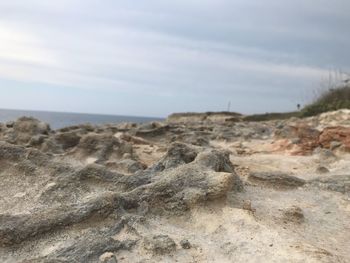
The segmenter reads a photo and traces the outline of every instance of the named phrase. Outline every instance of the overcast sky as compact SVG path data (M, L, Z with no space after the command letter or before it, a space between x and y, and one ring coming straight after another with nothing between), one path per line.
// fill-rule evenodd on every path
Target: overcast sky
M350 0L344 0L250 0L182 0L170 1L158 0L136 1L101 0L0 0L0 108L64 111L147 116L165 116L172 112L187 111L208 111L225 110L231 100L231 110L247 113L294 110L297 103L305 103L323 79L327 78L329 71L335 69L350 70Z

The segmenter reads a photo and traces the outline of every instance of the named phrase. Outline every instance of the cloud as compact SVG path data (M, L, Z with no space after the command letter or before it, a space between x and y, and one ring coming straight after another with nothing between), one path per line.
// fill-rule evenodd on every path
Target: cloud
M40 38L36 37L36 36L25 31L9 27L9 26L0 24L0 59L3 61L16 61L26 63L31 63L45 65L54 65L57 63L56 59L53 54L44 49L41 42Z
M322 0L316 6L313 2L300 0L279 2L270 0L262 2L232 1L225 0L209 1L183 0L170 3L158 0L144 2L108 1L101 2L96 0L48 1L30 0L26 2L16 0L0 2L0 78L21 82L24 87L29 83L67 92L66 88L85 91L127 92L140 102L138 109L143 113L142 107L149 108L153 115L157 111L172 111L170 103L161 107L145 105L142 96L182 99L194 96L207 96L221 104L223 99L237 95L243 97L254 93L262 95L261 99L278 108L283 94L287 94L294 102L303 90L314 88L314 84L328 75L329 69L340 67L348 71L350 58L347 49L350 42L347 27L350 22L348 15L349 5L347 1L337 0L331 3ZM245 110L265 111L265 105L256 103L249 107L237 105ZM187 104L182 107L190 110L195 106ZM294 103L290 102L285 108L290 109ZM93 111L100 112L99 104ZM208 103L208 110L214 105L202 99Z
M16 74L23 80L90 88L87 84L89 82L95 86L107 85L109 80L112 85L122 82L143 83L147 84L150 80L143 78L150 75L155 79L150 82L157 84L163 79L164 83L172 79L167 77L173 74L180 76L184 79L213 77L210 71L219 70L228 74L236 72L247 72L251 74L260 74L281 75L287 77L313 78L328 74L326 70L300 65L291 65L266 61L257 59L262 56L278 57L283 55L256 49L231 46L213 42L200 42L179 37L174 37L152 32L131 30L127 28L114 27L104 29L100 31L76 36L65 33L54 33L55 37L73 39L70 46L64 49L55 50L55 45L50 49L50 44L46 44L49 48L45 49L34 47L28 47L28 43L36 43L40 48L40 41L35 37L9 30L10 38L3 38L4 52L0 52L0 58L10 59L16 63L3 63L2 77L12 77ZM198 70L200 74L207 72L203 77L197 75ZM52 57L60 57L61 63L56 60ZM75 47L74 42L75 37L79 39ZM11 45L16 38L17 45ZM95 37L104 41L94 40ZM178 79L172 80L179 83ZM214 80L220 82L220 78Z

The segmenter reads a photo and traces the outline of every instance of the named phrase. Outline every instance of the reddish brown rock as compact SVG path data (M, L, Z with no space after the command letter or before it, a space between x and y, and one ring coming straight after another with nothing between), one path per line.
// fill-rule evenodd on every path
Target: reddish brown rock
M334 145L334 142L338 142L341 144L342 148L348 151L350 151L350 127L347 127L338 126L334 127L328 127L324 129L321 133L319 137L319 144L323 147L328 149L331 148L333 142Z
M280 130L276 131L275 136L276 138L280 139L278 145L279 150L283 151L287 151L294 155L307 155L312 153L314 149L319 146L319 138L320 132L306 125L298 125L296 126L288 126Z

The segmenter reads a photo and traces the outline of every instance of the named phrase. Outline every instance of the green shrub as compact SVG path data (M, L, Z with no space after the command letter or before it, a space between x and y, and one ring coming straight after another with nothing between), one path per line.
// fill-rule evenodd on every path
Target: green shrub
M314 102L304 107L301 112L301 117L305 117L314 116L325 112L337 110L346 108L350 110L350 85L330 89L320 95L318 99Z
M244 116L243 119L245 121L252 121L257 122L262 121L277 120L281 120L288 119L292 117L299 117L299 112L287 112L285 113L273 113L257 114Z

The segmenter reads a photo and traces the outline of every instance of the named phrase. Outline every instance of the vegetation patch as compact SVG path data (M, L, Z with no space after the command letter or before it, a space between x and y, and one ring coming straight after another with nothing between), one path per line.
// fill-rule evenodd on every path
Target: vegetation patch
M304 107L300 113L300 117L308 117L317 115L325 112L338 110L341 109L350 109L350 85L348 84L341 87L329 89L323 93L312 103Z

